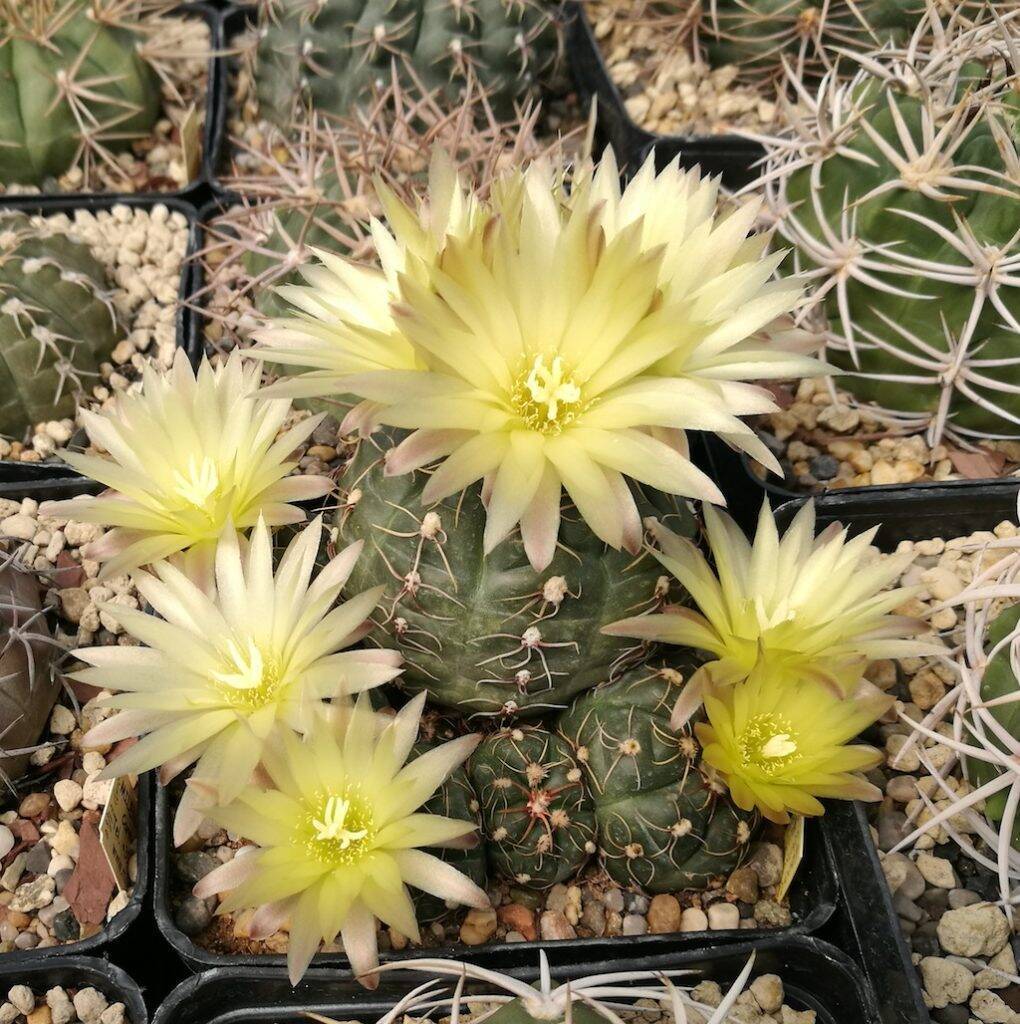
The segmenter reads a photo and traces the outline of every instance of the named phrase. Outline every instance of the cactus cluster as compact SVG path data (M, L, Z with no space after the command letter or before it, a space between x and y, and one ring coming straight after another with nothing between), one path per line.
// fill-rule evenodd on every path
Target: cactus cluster
M481 805L483 835L494 872L524 886L543 890L574 875L596 851L594 809L582 770L566 742L538 725L500 731L485 738L473 754L470 764L470 775Z
M601 634L601 627L623 616L655 610L681 598L678 588L670 588L659 564L647 551L637 556L607 548L568 505L564 512L559 544L549 568L537 573L529 564L519 532L483 556L485 511L479 486L423 509L420 494L429 474L386 475L379 433L362 443L343 477L337 527L344 544L363 539L366 546L350 580L355 589L383 583L386 588L374 617L376 642L399 649L406 660L400 685L412 691L427 690L431 701L471 717L511 715L531 717L564 709L575 694L619 673L643 656L642 644ZM638 495L648 515L656 514L683 535L693 534L694 520L686 502L650 491Z
M927 431L929 443L1020 436L1020 359L1015 342L1020 325L1020 285L1014 273L1020 254L1015 212L1020 202L1020 94L1016 89L1019 13L978 27L949 26L936 46L881 51L860 59L857 73L847 82L827 74L814 98L792 117L787 135L772 142L769 163L762 179L784 243L792 248L791 269L805 272L811 278L813 303L804 316L825 338L827 359L840 370L839 385L900 431Z
M671 712L695 663L676 663L681 667L644 665L581 695L557 723L557 730L569 743L584 771L594 800L600 855L606 870L619 884L657 893L704 889L733 870L747 852L757 816L738 810L726 798L722 787L699 764L699 745L689 728L677 729L670 725Z
M0 184L38 184L60 175L81 161L86 170L100 161L116 171L115 154L151 133L161 110L160 74L166 61L174 59L177 42L166 31L162 16L177 6L169 0L0 0Z
M42 603L39 583L35 576L19 567L10 555L4 555L0 570L0 675L3 681L0 691L0 777L9 785L21 775L26 767L31 747L40 738L60 689L60 677L53 669L53 641Z
M113 289L105 270L85 246L57 233L48 233L22 214L0 219L0 433L19 438L32 424L74 415L76 394L99 377L99 367L123 336L112 300Z
M281 3L266 1L262 6L255 75L261 116L284 128L301 108L310 106L327 115L345 117L387 83L395 66L404 82L437 94L446 108L455 106L474 85L480 85L497 116L509 117L535 97L539 85L557 66L559 54L558 32L548 6L538 0L285 0Z

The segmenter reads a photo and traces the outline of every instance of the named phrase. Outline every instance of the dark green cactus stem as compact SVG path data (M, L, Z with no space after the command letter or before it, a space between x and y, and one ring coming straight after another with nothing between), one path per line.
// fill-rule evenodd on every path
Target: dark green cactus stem
M65 2L18 0L0 0L0 184L40 184L67 171L85 151L110 153L128 148L132 141L149 135L159 116L161 101L158 75L138 53L137 38L129 29L93 18L94 6L89 0Z
M394 65L405 82L438 92L446 105L455 105L470 81L476 81L487 93L498 117L510 117L517 107L537 97L539 85L557 63L559 42L549 8L538 0L285 0L265 6L257 55L256 79L261 115L284 128L291 123L297 109L309 105L321 112L345 118L356 104L390 81Z
M982 700L988 701L1017 694L1020 684L1012 671L1010 644L1006 643L988 663L982 678L980 693ZM991 650L1016 631L1020 623L1020 604L1004 609L987 629L986 648ZM1020 739L1020 702L1012 701L990 708L990 714L1015 738ZM997 767L982 760L967 759L965 763L967 777L976 789L992 780L1001 773ZM1008 788L984 800L985 814L990 821L997 824L1002 820L1009 793ZM1014 825L1012 843L1015 849L1020 843L1020 819ZM985 727L986 738L1001 748L1001 744Z
M560 1021L545 1021L532 1015L519 998L504 1004L485 1018L488 1024L564 1024L565 1017ZM607 1024L607 1018L578 999L570 1004L569 1012L571 1024Z
M472 821L481 826L480 805L465 768L460 765L421 809L419 813L440 815L458 820ZM477 844L469 849L447 848L435 849L431 852L463 873L482 889L487 888L488 878L485 848L479 831ZM419 923L430 923L448 914L452 908L430 894L415 890L413 896ZM435 735L430 739L422 739L412 748L411 759L454 737L452 729Z
M729 874L745 855L756 823L755 817L734 807L722 788L698 767L699 745L688 728L676 732L670 725L670 714L684 682L695 669L693 660L671 667L646 665L584 694L558 719L557 730L569 743L585 771L595 804L600 854L611 877L623 886L635 885L651 893L702 890Z
M565 741L543 729L532 727L504 730L483 740L469 761L469 773L481 804L484 838L493 871L523 887L545 889L576 874L596 849L594 810L583 774Z
M111 300L113 290L105 270L85 246L58 234L47 235L44 227L33 225L27 217L19 215L0 220L0 433L20 438L33 423L74 416L77 394L99 379L99 364L108 358L123 335Z
M396 440L382 431L361 446L342 479L338 537L344 545L363 538L366 544L348 584L351 594L382 584L387 587L377 612L372 638L382 646L399 648L406 660L400 685L415 693L426 688L433 702L469 715L534 716L566 708L573 695L621 672L644 656L644 648L635 641L601 635L601 626L683 598L654 557L607 549L569 506L565 509L556 556L546 571L537 574L529 564L518 532L485 557L482 544L485 514L478 485L431 507L422 507L421 494L427 472L385 477L382 451ZM643 514L654 515L681 535L693 536L694 520L686 502L650 492L638 495Z
M52 669L53 641L41 602L41 590L38 580L31 574L18 568L8 554L0 564L0 677L3 681L0 691L0 778L9 785L23 775L30 753L12 753L32 748L43 732L60 689L60 677Z

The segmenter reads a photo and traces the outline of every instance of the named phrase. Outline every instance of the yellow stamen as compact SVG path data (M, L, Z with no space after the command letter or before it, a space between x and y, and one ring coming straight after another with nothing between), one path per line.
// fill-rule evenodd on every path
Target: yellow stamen
M352 842L362 839L369 833L367 829L348 829L346 825L348 814L351 808L351 802L335 795L328 798L323 816L324 820L313 819L313 825L316 830L316 838L321 841L338 841L341 851L349 848Z
M744 730L737 738L741 761L744 766L753 768L767 775L772 775L801 757L796 733L789 722L780 715L765 713L752 717Z
M517 380L513 389L512 400L515 410L529 428L544 433L557 433L577 416L582 397L581 389L564 368L561 356L555 356L548 366L544 356L538 354L529 368L524 371Z
M249 711L257 710L277 698L283 677L278 660L273 657L265 657L253 639L248 638L246 650L236 641L230 639L224 653L226 666L223 670L211 672L211 677L221 684L219 689L226 702L234 707Z

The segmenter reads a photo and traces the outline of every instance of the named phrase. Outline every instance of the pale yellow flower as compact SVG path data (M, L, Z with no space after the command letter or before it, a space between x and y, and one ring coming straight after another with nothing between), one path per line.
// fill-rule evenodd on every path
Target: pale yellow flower
M507 171L484 200L466 192L446 159L436 157L429 203L414 210L388 199L389 231L374 225L380 267L360 268L337 256L322 255L322 264L305 272L309 285L286 292L299 314L262 334L259 356L305 373L273 387L276 394L353 393L366 401L347 421L347 427L385 424L414 432L388 456L387 472L404 473L441 459L423 492L424 503L435 502L484 478L488 505L484 547L489 552L519 525L530 561L537 570L549 564L557 540L563 489L597 536L615 548L639 549L642 530L629 479L675 494L722 501L717 486L688 459L685 430L711 430L776 469L775 459L740 417L775 408L769 393L744 381L823 373L819 362L754 339L798 300L797 282L769 282L780 257L762 255L763 240L745 238L756 214L752 206L715 220L716 186L674 164L657 176L650 162L622 193L614 163L580 171L569 189L544 162Z
M212 811L214 821L259 845L205 876L194 889L199 898L229 891L219 910L223 913L258 907L250 926L253 937L267 937L289 920L288 967L291 981L296 985L322 942L333 942L339 934L355 975L364 975L378 965L377 919L415 941L421 940L408 884L446 900L479 908L489 907L487 895L456 868L419 848L462 844L476 824L418 811L478 743L479 735L468 735L438 746L405 765L417 735L425 697L422 693L381 726L365 696L351 709L320 717L304 741L285 731L266 752L263 763L274 789L247 788L232 804ZM360 979L371 988L379 983L375 974Z
M93 444L109 453L109 457L62 451L62 457L78 471L112 489L100 496L45 504L45 513L115 528L83 551L84 556L106 562L104 573L111 576L186 551L197 565L206 563L227 523L239 530L249 529L261 517L271 526L302 522L306 514L292 503L328 494L332 483L323 476L291 476L294 450L310 436L322 417L309 418L280 434L291 407L288 399L268 399L259 394L260 366L256 361L245 365L237 351L215 370L205 359L196 374L179 348L172 368L164 374L146 365L141 394L120 394L109 412L82 411L83 421Z
M249 781L272 731L281 725L304 732L323 698L355 693L388 681L400 673L401 655L391 650L342 650L357 641L384 588L367 591L338 606L334 605L361 551L361 542L346 548L312 578L323 529L318 518L291 541L274 575L272 539L267 525L259 521L244 552L235 531L225 531L215 551L215 586L209 594L167 561L134 575L137 589L156 615L110 602L100 606L133 637L147 646L102 646L76 650L73 655L90 665L71 677L117 693L100 704L120 711L85 734L85 745L110 744L129 737L143 737L107 765L102 778L141 772L161 766L164 782L196 764L175 821L175 842L187 840L202 819L204 805L233 799Z
M864 680L850 696L843 697L785 669L761 665L743 682L725 686L709 684L704 695L707 721L695 725L696 735L703 747L703 760L721 775L735 804L746 811L756 807L770 820L785 824L791 811L804 816L825 813L819 798L879 800L883 793L859 774L882 763L883 753L870 746L848 742L879 718L895 701Z
M910 553L880 558L870 549L877 527L848 540L847 531L832 526L816 538L814 501L805 502L782 539L767 500L762 506L753 545L729 516L706 505L704 513L714 570L695 545L658 525L652 529L661 550L652 552L690 594L701 613L677 606L666 613L628 618L603 628L609 634L692 647L710 654L708 670L718 682L742 680L761 662L790 674L823 682L844 693L854 688L869 661L888 658L917 657L941 650L934 642L913 637L929 629L923 621L894 612L916 592L916 587L887 588L899 578L913 557Z

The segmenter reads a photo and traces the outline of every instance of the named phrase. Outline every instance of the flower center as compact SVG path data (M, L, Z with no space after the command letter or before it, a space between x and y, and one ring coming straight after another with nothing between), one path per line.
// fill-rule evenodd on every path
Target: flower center
M576 417L581 410L581 389L564 369L562 358L556 355L548 366L543 355L537 355L531 366L520 374L514 384L511 399L515 411L530 429L547 434L557 434Z
M241 710L252 711L260 709L278 698L284 676L278 659L274 657L265 657L253 639L249 638L246 649L234 640L229 641L225 653L225 669L212 673L212 678L219 684L218 689L221 695L228 704Z
M753 716L742 734L737 738L742 764L746 767L753 767L767 775L772 775L801 757L797 734L786 719L778 715L766 713Z
M355 787L339 793L329 793L320 802L320 811L310 814L308 846L313 856L321 862L337 866L348 865L360 859L368 850L375 831L371 812Z
M189 459L186 474L178 470L174 472L173 479L177 494L190 505L197 507L205 506L209 498L217 489L220 483L216 465L210 457L206 457L199 462L196 456L192 455Z

